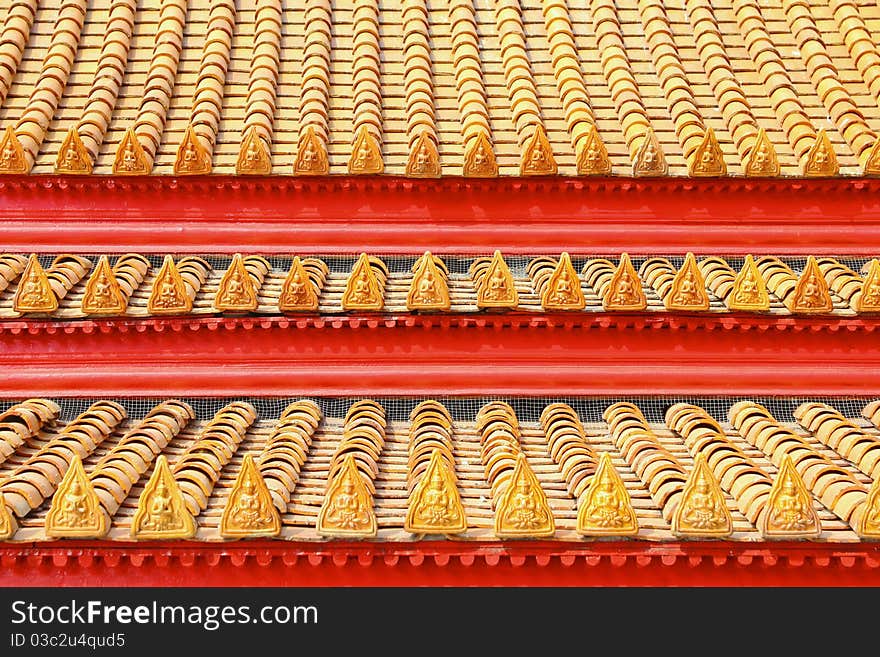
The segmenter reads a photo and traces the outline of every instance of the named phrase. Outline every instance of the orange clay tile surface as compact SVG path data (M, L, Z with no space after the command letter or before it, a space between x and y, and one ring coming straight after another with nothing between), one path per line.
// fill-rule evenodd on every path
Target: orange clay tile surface
M880 9L874 0L686 0L682 2L589 0L404 0L315 0L297 5L249 0L73 0L45 5L0 0L0 133L0 173L301 175L384 174L416 177L522 175L818 176L880 174Z

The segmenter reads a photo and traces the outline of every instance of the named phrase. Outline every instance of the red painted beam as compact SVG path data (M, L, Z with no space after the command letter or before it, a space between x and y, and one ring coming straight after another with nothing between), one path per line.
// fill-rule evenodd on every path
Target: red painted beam
M285 543L252 541L230 544L181 543L119 544L100 542L67 541L56 544L0 544L0 587L61 586L316 586L482 586L505 585L568 586L876 586L880 584L880 550L879 544L821 544L801 542L747 544L726 542L653 543L633 541L604 541L579 544L532 541L496 543L462 542L378 543Z
M430 249L442 254L465 254L500 249L508 253L556 253L566 250L573 254L654 253L792 254L877 255L880 251L880 180L864 178L754 180L750 179L507 178L488 180L449 178L427 181L393 177L253 178L219 176L188 178L154 176L141 178L32 176L0 178L0 213L5 221L0 250L18 252L114 252L123 251L193 253L245 251L265 253L322 253L333 252L412 253Z
M571 395L705 394L872 395L880 394L880 343L875 334L880 318L839 319L671 316L615 316L598 314L577 318L557 316L432 317L243 318L4 324L0 349L0 396L11 397L38 395L205 396L250 395Z

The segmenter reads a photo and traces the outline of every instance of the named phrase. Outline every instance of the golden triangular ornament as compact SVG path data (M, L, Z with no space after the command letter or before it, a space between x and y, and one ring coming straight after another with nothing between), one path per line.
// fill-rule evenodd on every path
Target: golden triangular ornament
M520 168L520 174L524 176L533 175L555 175L557 171L557 165L552 152L552 148L543 125L535 124L533 134L526 145L522 157Z
M868 270L863 280L861 295L857 304L857 312L880 312L880 260L873 258L868 265Z
M637 177L642 177L663 176L667 174L668 167L660 144L654 132L649 128L644 136L635 156L633 164L633 175Z
M0 142L0 174L27 174L30 170L25 152L12 126L7 126Z
M639 530L638 521L628 492L621 477L614 467L609 452L604 452L600 458L598 467L580 501L577 518L577 532L583 535L612 536L632 536L637 534Z
M407 298L407 309L412 310L449 310L451 303L446 279L437 266L433 255L429 252L425 252L415 265L414 272Z
M78 456L74 456L52 499L51 505L45 521L45 533L51 537L99 538L105 535L108 529L108 518Z
M370 538L377 534L377 523L372 503L372 498L358 470L352 455L347 454L341 468L329 485L318 516L316 528L319 534L326 536L336 536Z
M279 310L283 312L312 312L318 309L319 299L308 274L299 257L295 255L293 259L279 297Z
M203 175L211 173L212 167L211 158L191 124L186 129L182 140L178 148L173 170L175 175Z
M342 298L342 306L344 310L363 310L378 311L382 309L384 302L381 288L366 253L361 253L347 280L345 291Z
M780 173L780 166L774 145L770 140L764 128L759 128L745 166L745 174L749 177L777 177Z
M577 170L579 175L605 176L611 174L612 166L607 149L594 123L590 128L585 138L581 142L577 157Z
M192 538L196 532L196 520L189 511L179 487L174 478L164 455L159 455L153 472L138 500L138 505L131 526L131 536L136 539L179 539Z
M52 288L47 275L35 254L31 254L26 267L21 277L14 298L13 305L15 312L40 312L51 313L58 309L58 300Z
M771 303L764 279L757 267L751 254L747 254L743 266L735 279L729 298L729 306L731 310L746 311L768 311Z
M732 518L725 501L723 493L704 457L701 453L696 459L692 470L685 484L672 521L672 530L675 535L681 537L726 537L732 533Z
M709 309L709 298L705 288L704 280L693 253L688 252L683 265L676 275L669 291L664 300L665 307L671 311L704 311Z
M809 255L806 265L797 282L792 294L791 311L797 313L825 313L833 310L833 303L827 283L814 257Z
M243 259L240 253L236 253L221 280L214 301L214 309L221 311L255 311L258 305L258 299L253 280L244 265Z
M248 453L244 457L243 463L235 482L228 496L220 521L220 535L227 538L238 537L277 536L281 529L281 518L272 500L270 492L260 472L255 463L252 455Z
M148 161L146 153L141 145L133 128L129 128L125 133L117 148L114 160L113 171L114 175L145 175L149 173L151 169L151 163Z
M507 488L501 496L495 511L495 533L499 538L550 537L555 533L555 521L546 496L537 478L529 466L524 455L520 452Z
M357 131L348 165L348 173L353 174L381 174L384 170L384 164L378 141L365 124Z
M318 137L313 126L308 126L299 141L296 158L294 164L294 173L298 175L327 175L329 171L329 162L324 141Z
M825 130L823 129L818 132L814 143L808 152L804 161L803 172L806 177L825 177L836 176L839 171L839 167L835 152Z
M646 309L647 301L640 278L633 265L628 254L625 252L621 254L620 261L617 268L613 274L603 297L603 309L611 311L638 311Z
M715 177L727 175L727 167L719 144L712 128L707 128L702 141L692 156L689 163L689 175L696 177Z
M554 271L548 279L542 295L542 307L546 310L583 310L586 304L585 297L581 288L580 280L567 252L563 252Z
M880 477L874 479L867 496L863 504L861 516L858 523L857 530L858 535L864 539L880 539Z
M272 161L267 144L260 136L256 127L251 127L245 134L241 143L236 165L236 173L240 175L270 175L272 170Z
M478 289L477 304L479 308L516 308L519 300L512 274L500 251L496 250L494 254Z
M476 138L471 139L470 144L465 153L463 169L463 175L466 177L498 177L498 167L493 148L488 136L484 131L480 130L477 134Z
M812 498L801 477L795 468L790 456L785 457L772 486L764 510L760 528L764 538L817 538L821 532L820 520L813 507Z
M148 311L153 314L173 314L190 312L192 308L192 300L189 295L185 284L171 255L166 255L154 282L148 302Z
M127 301L122 292L113 270L110 266L108 256L102 254L87 282L81 305L82 311L87 314L117 314L125 312Z
M72 126L67 133L58 152L55 165L55 172L61 174L87 174L91 173L93 167L91 158L82 141L76 129Z
M405 170L405 174L410 177L429 178L434 178L439 177L441 172L438 152L436 143L427 131L423 131L412 145Z
M449 464L444 460L440 449L434 449L424 474L410 496L409 504L404 527L406 531L414 533L436 533L453 534L465 531L467 527L467 520L454 475L449 469Z

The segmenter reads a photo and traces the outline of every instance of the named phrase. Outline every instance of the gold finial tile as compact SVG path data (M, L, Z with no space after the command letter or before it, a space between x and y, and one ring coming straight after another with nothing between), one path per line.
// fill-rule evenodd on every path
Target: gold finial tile
M45 530L47 535L54 538L65 537L90 538L99 538L105 535L108 529L108 518L78 456L74 455L66 473L53 496L50 508L45 521Z
M440 271L431 252L425 252L415 265L414 272L407 298L407 309L412 310L450 310L451 302L446 278Z
M774 145L770 140L764 128L759 128L745 166L745 174L749 177L775 177L779 175L781 170Z
M812 498L801 477L795 468L790 456L786 456L772 486L766 504L761 525L761 531L764 538L817 538L821 532L821 525L812 503Z
M701 143L693 154L689 163L689 175L696 177L712 177L725 176L727 173L727 167L721 150L713 129L708 127Z
M563 252L557 265L546 284L542 297L542 307L546 310L584 310L586 303L585 298L580 284L580 280L567 252Z
M10 512L8 506L6 505L5 498L2 492L0 492L0 541L3 541L11 539L18 529L17 523Z
M56 311L58 307L58 300L51 286L46 273L35 254L31 254L26 267L21 277L14 298L13 305L15 312L41 312L50 313Z
M516 308L519 301L512 274L500 251L496 250L490 263L483 280L478 290L477 299L478 308Z
M298 175L327 175L329 171L329 162L324 142L320 139L312 126L308 126L299 141L294 167L294 173Z
M612 171L612 164L605 145L594 123L590 128L585 139L582 143L577 156L577 169L579 175L586 175L601 176L610 175Z
M497 177L499 172L497 163L491 142L490 142L487 134L482 130L477 133L477 137L471 141L471 145L465 154L465 158L463 168L463 175L466 177Z
M814 143L806 155L803 172L806 177L823 177L836 176L839 171L839 165L832 145L824 129L818 132Z
M62 144L58 152L55 165L55 172L61 174L91 174L93 167L91 158L82 141L76 129L72 126L68 131Z
M809 256L804 270L798 280L793 293L792 311L798 313L823 313L833 311L833 304L827 283L814 257Z
M178 148L173 170L175 175L201 175L210 174L212 170L211 157L205 149L191 125L186 128L182 141Z
M131 526L131 536L136 539L181 539L192 538L196 532L196 524L195 519L187 508L182 493L172 474L165 455L159 455L153 472L138 500L138 505Z
M867 274L864 278L862 286L862 292L857 304L857 312L880 312L880 260L875 258L870 261Z
M27 174L29 169L25 152L12 126L7 126L0 142L0 174Z
M628 492L621 477L612 464L610 453L604 452L600 458L598 467L581 499L577 516L577 533L591 537L592 535L635 536L639 530L638 521Z
M440 177L441 171L439 159L439 154L434 140L427 131L423 131L413 145L409 155L405 171L405 174L410 177L427 178L435 178Z
M377 532L377 522L373 509L372 498L356 466L353 455L349 453L346 456L341 469L330 483L317 519L317 532L324 536L361 537L365 538L374 537Z
M272 501L270 492L251 454L247 453L244 457L243 463L235 482L229 494L220 521L220 535L227 538L269 536L277 536L282 528L280 516Z
M246 133L241 143L236 165L236 174L241 175L270 175L272 170L272 161L267 145L260 136L256 128L252 126Z
M150 172L151 166L133 128L128 128L117 148L114 160L113 171L114 175L145 175Z
M879 136L865 158L865 162L863 168L863 175L868 176L880 176L880 138Z
M439 447L432 451L428 466L420 481L411 494L404 527L406 531L413 533L435 533L452 534L464 532L467 528L467 520L456 483L454 473L450 471L448 463L443 459Z
M81 306L83 312L90 315L123 313L127 306L127 301L122 292L113 270L110 266L108 257L104 254L99 260L86 285Z
M342 298L342 306L344 310L358 310L381 311L384 305L382 290L366 253L361 253L348 278L345 291Z
M704 456L700 454L696 458L693 469L686 482L673 518L672 529L675 535L681 537L726 537L732 533L732 518L727 506L721 489L708 466Z
M508 487L501 496L495 511L495 533L499 538L550 537L555 533L555 522L545 494L537 478L529 466L524 455L519 453Z
M192 310L192 300L187 292L185 284L171 255L166 255L154 282L148 302L148 311L152 314L170 314L187 313Z
M258 305L258 299L254 284L249 273L245 267L240 253L236 253L221 280L214 301L214 308L219 311L255 311Z
M610 281L603 298L603 306L605 310L630 311L636 311L645 310L647 306L647 300L638 274L632 264L629 255L625 252L621 254L619 264Z
M312 284L309 276L299 257L295 256L283 285L279 298L279 310L283 312L312 312L317 311L319 303L318 296Z
M862 506L862 510L857 529L858 535L864 539L880 539L880 478L876 478L873 482L870 488L867 496Z
M764 279L757 267L751 254L747 254L743 267L735 279L730 295L729 307L733 310L744 311L768 311L771 303Z
M661 146L653 130L649 128L647 131L637 152L633 164L633 175L637 177L664 176L667 174L668 166Z
M555 175L557 171L557 165L552 152L552 148L542 124L536 124L533 135L525 147L522 158L520 168L521 175Z
M709 309L709 299L705 289L704 280L697 264L693 253L688 251L684 264L674 278L671 288L664 302L668 311L704 311Z
M384 164L379 146L375 137L364 124L356 135L348 165L348 173L353 174L381 174L384 170Z

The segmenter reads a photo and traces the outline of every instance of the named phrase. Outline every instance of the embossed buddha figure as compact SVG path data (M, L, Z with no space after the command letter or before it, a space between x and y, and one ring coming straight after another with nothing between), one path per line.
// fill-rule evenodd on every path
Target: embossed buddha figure
M286 289L286 298L289 303L299 303L305 300L306 292L305 284L299 271L295 271L293 276Z
M365 137L361 142L357 150L354 163L357 168L364 168L368 166L372 158L368 142L368 138Z
M35 305L41 302L43 298L43 288L41 279L37 272L32 269L28 277L25 281L22 290L22 301L27 305Z
M194 144L193 141L188 141L185 147L183 155L183 162L185 167L192 167L197 165L198 157L198 153Z
M365 508L363 509L357 494L355 483L350 477L345 477L339 490L333 498L328 508L326 517L331 524L344 529L359 529L369 522Z
M442 477L438 469L434 471L423 497L423 504L419 513L419 518L427 524L441 526L446 524L453 520L453 512L451 500L446 491Z
M500 300L505 299L508 295L507 282L503 273L500 267L496 267L492 273L490 278L486 295L490 300Z
M786 531L796 531L805 529L811 526L812 518L806 501L800 496L794 481L787 479L784 483L781 491L771 511L770 522L771 526Z
M723 525L724 518L712 493L710 483L703 477L699 477L692 493L685 502L686 505L683 510L682 519L688 524L699 529L714 529Z
M880 531L880 495L875 495L870 508L867 511L867 517L865 523L867 530L873 532Z
M14 146L10 140L2 150L0 153L0 168L8 169L16 167L18 163L18 155Z
M875 306L880 305L880 282L876 281L868 284L863 288L863 299L868 305Z
M240 304L247 301L247 297L241 272L234 268L231 274L226 286L221 302L228 304Z
M758 284L751 270L747 269L743 278L739 289L735 295L735 301L742 303L756 303L759 299Z
M422 142L416 156L415 168L416 172L423 172L427 170L430 164L431 157L426 143Z
M699 295L697 289L695 276L689 269L685 274L678 291L672 301L677 304L686 305L695 304L700 302Z
M817 277L815 273L811 273L804 286L800 301L802 305L810 308L821 307L823 305L823 300Z
M515 492L511 498L508 516L511 523L518 529L532 529L541 525L545 519L541 511L536 494L531 485L526 479L522 478L517 484Z
M78 167L79 161L79 156L74 147L71 143L65 150L63 156L64 167L70 169L74 169Z
M159 288L159 294L155 302L159 307L168 308L176 307L184 302L179 295L174 281L169 274L163 278Z
M233 518L243 527L253 527L258 526L268 519L264 506L258 495L256 483L253 479L248 478L242 483L242 487L233 512Z
M249 141L245 154L245 160L248 165L253 166L259 162L260 158L260 151L257 145L256 137Z
M423 303L434 303L440 301L436 289L436 281L432 271L429 267L425 272L419 283L417 290L417 300Z
M556 282L553 293L550 300L555 303L563 303L570 302L572 299L574 290L571 279L567 270L563 269L560 274Z
M651 170L656 166L657 160L657 153L653 143L649 142L644 150L641 161L641 168L644 170Z
M146 516L142 525L143 529L155 531L165 531L175 529L179 529L182 525L181 521L176 521L174 514L173 505L170 491L164 481L160 480L157 485L148 506Z
M88 507L86 493L82 486L80 481L74 479L71 484L69 489L63 498L60 522L68 526L79 526L85 524L88 520Z
M362 268L359 272L355 284L353 294L353 300L357 303L367 303L371 301L372 297L369 278L366 269Z
M93 297L96 303L99 307L104 307L113 305L113 301L111 283L106 273L102 270L99 275L92 290Z
M612 300L615 304L630 304L636 302L636 295L633 277L627 271L623 271L617 282Z
M127 171L134 171L137 166L137 157L133 143L130 140L126 142L122 156L122 168Z
M615 489L614 481L609 478L604 478L599 483L596 491L593 496L591 512L588 517L590 521L601 527L618 527L626 523L628 519L624 502L620 497Z
M318 154L311 139L309 139L303 152L300 159L302 168L307 171L313 170L317 167L318 161Z
M526 171L541 172L547 168L547 157L543 149L539 143L532 151L526 164Z
M769 151L766 144L762 143L758 148L752 159L757 168L762 169L769 164Z

